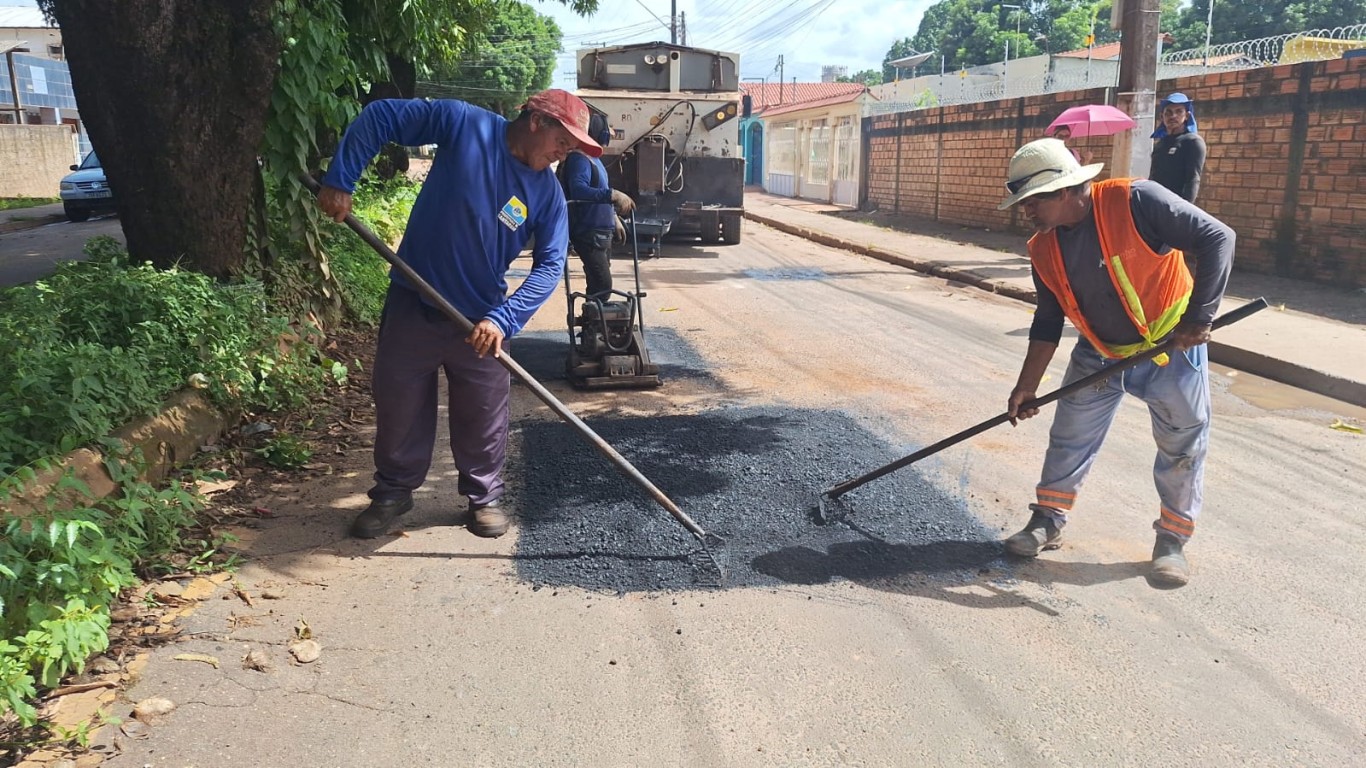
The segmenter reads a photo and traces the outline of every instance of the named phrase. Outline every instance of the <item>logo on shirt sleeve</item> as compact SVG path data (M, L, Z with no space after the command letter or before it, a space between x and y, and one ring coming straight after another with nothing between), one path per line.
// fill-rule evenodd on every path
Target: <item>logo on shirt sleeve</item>
M498 215L500 221L511 230L515 231L526 222L528 210L526 206L515 194L505 204Z

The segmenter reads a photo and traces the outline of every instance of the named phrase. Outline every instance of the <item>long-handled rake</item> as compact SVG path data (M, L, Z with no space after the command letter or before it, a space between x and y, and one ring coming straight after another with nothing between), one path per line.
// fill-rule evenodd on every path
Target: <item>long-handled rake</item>
M705 566L715 574L717 586L724 581L727 571L727 559L724 539L716 534L707 532L619 453L504 351L496 358L504 367L527 386L534 394L600 452L625 475L643 489L679 523L699 541L702 547L701 558ZM467 333L473 330L474 324L443 297L388 246L353 215L348 214L343 221L358 235L407 279L428 302L442 311ZM321 191L318 182L307 174L301 174L300 179L315 196Z
M869 482L909 465L1010 420L1010 414L1006 412L953 435L902 458L825 490L817 499L817 518L824 523L834 522L845 516L849 510L835 503L842 495ZM1174 342L1169 340L1149 350L1126 359L1062 387L1055 391L1022 404L1018 409L1022 411L1044 406L1072 393L1097 384L1120 372L1172 350ZM1269 303L1263 298L1258 298L1216 319L1211 327L1218 329L1245 318L1267 307Z

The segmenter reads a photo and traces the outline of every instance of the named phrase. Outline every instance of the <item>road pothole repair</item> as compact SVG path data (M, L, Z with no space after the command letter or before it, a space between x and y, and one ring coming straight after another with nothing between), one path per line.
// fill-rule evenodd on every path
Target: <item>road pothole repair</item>
M888 445L844 413L772 407L736 407L693 415L593 419L590 425L706 529L727 538L728 587L823 583L835 580L949 579L967 583L998 561L1002 550L966 507L910 468L850 493L841 500L852 512L844 524L818 525L813 518L817 495L828 486L895 458ZM514 504L522 519L516 559L520 577L536 583L628 592L682 589L698 586L697 542L662 509L561 422L524 423L519 436L524 484L515 490Z

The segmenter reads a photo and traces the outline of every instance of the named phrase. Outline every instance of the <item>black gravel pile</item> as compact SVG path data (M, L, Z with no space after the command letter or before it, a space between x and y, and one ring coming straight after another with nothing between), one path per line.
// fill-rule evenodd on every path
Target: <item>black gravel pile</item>
M926 482L912 466L842 496L840 503L849 513L844 523L819 525L814 514L819 492L901 456L846 414L798 409L737 407L719 409L699 415L594 419L588 423L704 528L726 538L727 587L791 583L814 584L840 579L868 582L944 579L965 582L997 561L1001 547L967 510L962 500ZM511 490L522 521L517 558L521 577L542 585L568 585L625 592L691 588L708 580L697 542L668 513L561 422L529 422L518 430L522 466L515 469L526 484Z
M703 528L728 540L721 553L727 570L726 586L818 584L842 579L900 589L919 583L963 583L998 563L1001 547L967 510L961 498L928 483L912 466L842 496L837 507L848 512L843 523L821 525L815 517L820 491L907 454L915 447L890 447L845 412L736 406L697 352L672 329L647 327L647 344L665 383L650 396L664 395L683 382L717 388L716 408L700 415L594 418L587 422ZM701 545L660 506L568 426L555 420L516 425L521 466L509 468L523 483L509 488L510 500L522 516L517 561L522 578L544 586L568 585L621 592L683 589L710 584L714 576L698 553ZM568 341L566 332L544 331L517 336L509 351L533 376L545 382L563 380ZM802 270L774 270L769 279L806 279Z

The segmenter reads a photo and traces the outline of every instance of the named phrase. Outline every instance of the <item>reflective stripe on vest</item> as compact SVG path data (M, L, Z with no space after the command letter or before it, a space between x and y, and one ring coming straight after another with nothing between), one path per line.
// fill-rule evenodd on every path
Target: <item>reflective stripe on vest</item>
M1156 254L1142 238L1134 224L1130 202L1130 179L1114 179L1092 183L1093 216L1107 271L1130 320L1143 340L1132 344L1108 345L1098 338L1083 315L1066 275L1066 269L1054 232L1035 235L1029 242L1029 255L1036 273L1057 298L1064 313L1083 336L1104 356L1115 359L1128 357L1154 347L1178 325L1188 306L1194 282L1181 251L1173 249L1164 254ZM1161 366L1169 361L1165 354L1154 359Z

